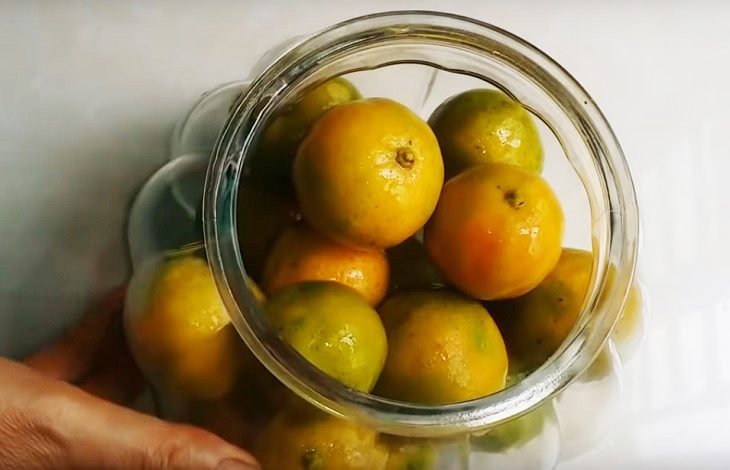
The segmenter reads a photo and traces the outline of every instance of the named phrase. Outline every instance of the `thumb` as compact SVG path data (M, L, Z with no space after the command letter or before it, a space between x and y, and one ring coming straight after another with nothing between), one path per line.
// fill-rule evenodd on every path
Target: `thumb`
M169 423L122 408L120 414L115 412L105 420L114 432L116 439L110 442L105 436L100 439L98 434L86 444L76 448L76 454L72 460L78 462L80 467L101 468L112 470L132 469L169 470L173 469L188 470L248 470L259 469L253 457L211 433L191 426Z
M8 446L0 446L0 468L68 468L122 470L140 469L155 470L250 470L259 468L251 455L204 430L180 424L174 424L109 403L64 382L47 379L24 366L0 359L0 432L0 437Z
M258 469L255 460L250 455L213 434L191 426L170 423L101 400L75 388L73 404L68 410L68 415L72 421L68 429L76 438L71 460L80 467L99 468L114 470L143 468L153 470L183 469L198 470L245 470Z

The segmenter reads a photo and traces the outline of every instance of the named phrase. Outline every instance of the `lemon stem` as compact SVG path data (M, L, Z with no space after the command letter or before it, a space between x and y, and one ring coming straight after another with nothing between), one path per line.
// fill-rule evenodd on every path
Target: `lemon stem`
M406 168L411 168L415 161L415 157L412 151L408 149L398 149L396 157L396 161L401 167Z
M507 203L513 208L517 210L524 206L525 202L523 198L519 195L517 191L511 190L506 192L504 198Z

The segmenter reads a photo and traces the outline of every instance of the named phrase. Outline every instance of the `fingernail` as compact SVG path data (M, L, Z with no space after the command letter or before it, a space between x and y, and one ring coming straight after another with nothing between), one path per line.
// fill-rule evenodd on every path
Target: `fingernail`
M262 468L255 464L236 459L225 459L219 463L215 470L260 470Z

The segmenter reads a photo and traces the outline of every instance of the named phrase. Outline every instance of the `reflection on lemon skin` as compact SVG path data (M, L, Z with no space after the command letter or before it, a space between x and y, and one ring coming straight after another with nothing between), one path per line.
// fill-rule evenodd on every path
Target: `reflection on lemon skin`
M563 214L559 201L545 180L538 175L511 165L491 163L474 167L449 180L444 186L436 210L425 228L424 241L428 254L447 280L462 292L481 300L493 300L511 298L525 294L537 286L551 271L560 257L563 232Z
M368 393L375 384L382 369L388 350L385 331L377 313L357 291L342 284L330 281L307 281L283 289L269 297L266 307L266 311L274 329L305 358L325 373L349 387Z
M216 285L206 261L194 256L182 256L171 260L161 266L154 278L146 304L137 314L130 317L127 330L131 348L142 369L150 375L161 378L163 387L193 398L210 399L222 396L230 390L241 363L240 339L230 323L230 319L219 296Z
M375 393L390 398L424 404L440 404L460 402L485 396L504 388L507 369L507 355L504 343L496 325L484 307L476 301L446 290L398 293L385 301L379 310L388 335L388 357Z
M323 115L314 125L300 146L293 166L293 179L303 215L313 228L330 238L352 246L387 248L399 244L417 232L426 222L436 206L443 182L443 163L437 140L431 130L423 120L402 104L383 98L370 98L336 106Z
M272 294L284 288L300 282L312 280L329 280L344 284L356 290L373 306L379 304L386 294L389 272L388 261L383 250L375 248L355 248L327 239L304 224L300 224L289 229L280 236L269 255L264 268L263 286L267 293Z
M447 177L452 177L471 167L486 163L504 163L518 166L529 171L540 173L543 165L543 152L538 131L529 113L519 104L500 91L484 89L477 89L464 92L453 97L446 101L437 108L428 120L437 137L443 154Z

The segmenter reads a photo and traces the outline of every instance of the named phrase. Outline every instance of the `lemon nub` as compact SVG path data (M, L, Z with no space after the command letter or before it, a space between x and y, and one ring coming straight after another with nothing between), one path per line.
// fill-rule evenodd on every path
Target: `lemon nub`
M396 158L396 162L403 168L410 168L414 165L415 161L415 157L412 151L408 148L401 148L397 150Z

